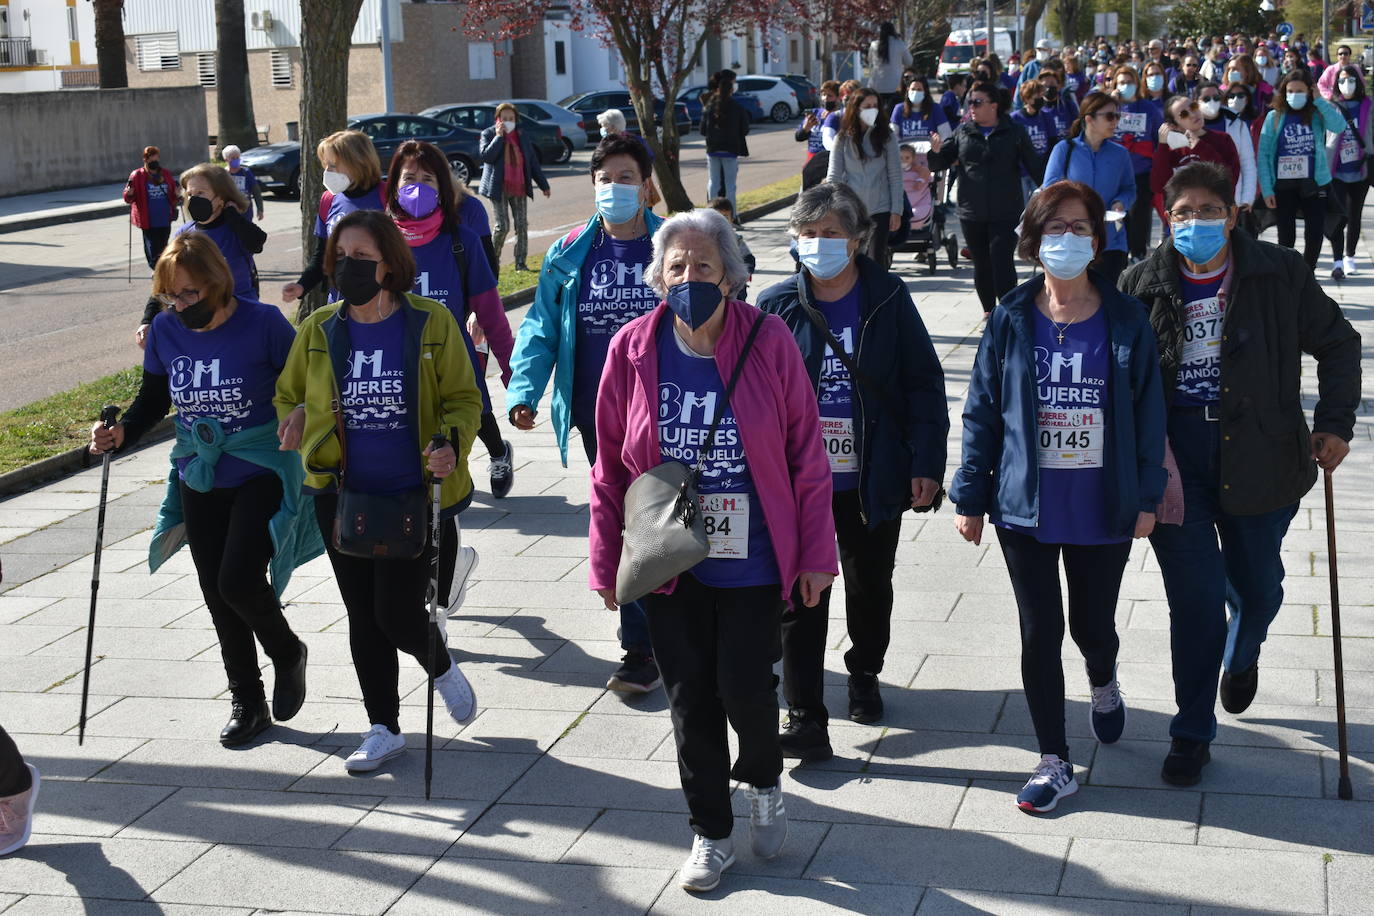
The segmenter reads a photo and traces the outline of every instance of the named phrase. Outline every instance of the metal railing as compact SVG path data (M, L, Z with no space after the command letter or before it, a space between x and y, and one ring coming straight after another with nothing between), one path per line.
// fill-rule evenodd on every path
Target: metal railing
M99 74L97 69L80 69L78 70L61 70L61 88L66 89L99 88Z
M33 66L37 64L37 58L31 46L31 40L27 37L20 38L0 38L0 67L22 67Z

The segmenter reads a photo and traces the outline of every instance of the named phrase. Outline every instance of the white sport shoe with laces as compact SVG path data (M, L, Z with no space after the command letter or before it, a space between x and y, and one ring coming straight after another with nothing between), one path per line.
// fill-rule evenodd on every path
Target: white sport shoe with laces
M26 791L0 798L0 857L17 851L28 843L31 834L34 808L41 783L40 775L36 768L26 763L31 779L31 785Z
M771 859L780 854L788 832L787 819L780 785L766 788L748 785L744 791L751 804L751 847L754 854L761 859Z
M692 850L679 872L679 883L683 889L696 892L707 892L718 886L723 871L733 865L735 860L733 840L729 837L721 839L710 839L697 835L694 839Z
M385 725L373 724L369 730L362 734L363 742L344 762L345 769L350 772L370 772L379 768L382 764L404 752L406 748L404 734L394 734Z
M477 715L477 705L473 688L456 663L451 663L449 670L443 675L434 679L434 686L442 699L451 717L459 724L467 724Z

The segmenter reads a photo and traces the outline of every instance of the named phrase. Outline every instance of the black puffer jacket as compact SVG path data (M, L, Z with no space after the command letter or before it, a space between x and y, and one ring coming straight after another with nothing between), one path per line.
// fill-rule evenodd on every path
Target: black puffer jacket
M1222 437L1220 455L1220 499L1222 511L1238 515L1262 514L1298 501L1315 483L1318 469L1310 454L1310 434L1301 402L1302 353L1316 358L1319 394L1312 430L1350 440L1360 399L1362 342L1335 302L1326 295L1298 252L1232 231L1230 239L1234 275L1222 326L1220 420ZM1145 302L1158 340L1166 401L1173 402L1183 343L1183 304L1179 289L1179 257L1168 239L1144 261L1130 267L1119 280L1121 290Z
M1023 127L1004 115L986 138L979 127L971 122L962 122L940 150L928 153L931 170L942 170L958 162L963 170L958 182L958 215L962 220L985 221L1019 221L1024 207L1019 166L1024 166L1038 185L1043 178L1044 164Z
M701 128L704 135L707 153L726 152L741 158L749 156L746 137L750 128L750 117L741 104L732 97L714 99L706 104L703 109Z

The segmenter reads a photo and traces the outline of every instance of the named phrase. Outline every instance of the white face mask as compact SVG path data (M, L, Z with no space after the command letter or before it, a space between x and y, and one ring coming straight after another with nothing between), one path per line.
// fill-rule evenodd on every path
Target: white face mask
M351 186L352 182L351 178L344 172L336 170L326 170L323 176L323 183L326 189L335 194L339 194L345 191Z
M1217 100L1205 100L1200 102L1200 110L1203 116L1207 120L1213 120L1219 116L1221 109L1221 103L1219 99Z
M1355 96L1357 84L1353 79L1341 79L1338 84L1342 94L1349 98Z
M1227 108L1236 114L1240 114L1247 108L1247 100L1240 97L1234 97L1227 102Z
M1171 131L1166 136L1166 142L1169 148L1174 149L1182 149L1189 146L1189 142L1186 133L1179 131Z
M925 92L921 90L910 90L907 95L908 101L913 105L921 105L925 98Z
M1037 49L1036 54L1036 58L1040 61L1048 61L1052 53L1047 49Z
M859 110L859 117L865 126L871 127L876 124L879 112L877 108L869 108Z

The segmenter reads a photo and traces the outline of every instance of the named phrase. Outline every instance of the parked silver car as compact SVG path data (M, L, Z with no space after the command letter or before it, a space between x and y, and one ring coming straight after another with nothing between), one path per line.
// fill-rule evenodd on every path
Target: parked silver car
M569 161L574 151L584 148L588 142L588 133L582 126L582 116L546 100L526 98L490 100L487 104L498 104L503 101L508 101L515 105L519 112L541 123L551 126L555 125L561 129L564 141L565 151L563 155L554 161L562 163Z

